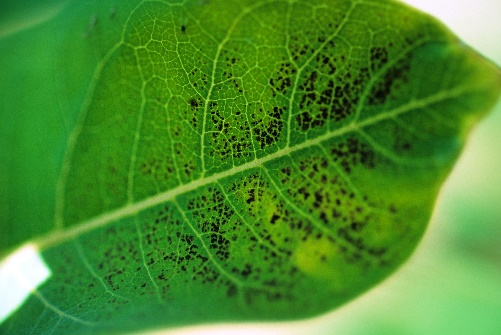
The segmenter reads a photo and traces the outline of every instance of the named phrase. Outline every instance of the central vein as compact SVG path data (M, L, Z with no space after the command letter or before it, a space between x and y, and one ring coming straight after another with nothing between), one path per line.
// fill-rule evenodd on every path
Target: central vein
M293 153L360 129L367 127L387 119L391 119L415 109L423 108L432 104L456 97L468 91L468 87L460 87L447 91L443 91L419 100L412 100L406 104L398 108L377 115L354 124L350 124L318 137L293 146L284 148L264 157L259 158L228 170L217 173L179 186L175 188L145 199L138 202L129 204L85 221L71 227L65 230L54 231L34 241L35 244L41 249L49 248L86 233L107 225L118 220L132 216L144 210L163 203L174 200L178 196L239 173L256 167L260 167L264 164L279 158L287 156Z

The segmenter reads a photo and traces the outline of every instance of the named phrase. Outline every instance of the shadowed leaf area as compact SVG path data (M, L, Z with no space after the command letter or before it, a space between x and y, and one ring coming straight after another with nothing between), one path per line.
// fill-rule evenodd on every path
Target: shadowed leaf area
M436 20L394 1L376 0L253 1L244 0L130 1L70 1L43 20L1 36L0 43L1 79L0 246L4 257L24 242L36 245L52 276L34 290L27 300L0 324L0 333L65 334L99 334L212 322L293 319L309 317L334 309L379 283L407 259L425 231L438 193L473 126L497 100L501 85L500 70L473 52Z

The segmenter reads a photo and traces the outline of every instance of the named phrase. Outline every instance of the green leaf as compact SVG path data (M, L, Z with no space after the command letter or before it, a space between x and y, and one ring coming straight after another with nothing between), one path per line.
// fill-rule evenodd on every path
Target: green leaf
M0 251L4 258L0 266L0 287L27 286L32 292L17 309L5 312L0 328L1 333L106 333L219 321L276 320L310 317L339 306L380 282L406 260L423 234L438 193L473 126L497 100L501 89L500 69L474 53L438 22L395 1L370 1L132 1L110 1L53 3L41 18L23 17L1 31L0 188ZM25 244L33 246L45 263L47 274L35 282L39 259L29 252L18 262L16 248ZM7 2L2 9L16 10Z

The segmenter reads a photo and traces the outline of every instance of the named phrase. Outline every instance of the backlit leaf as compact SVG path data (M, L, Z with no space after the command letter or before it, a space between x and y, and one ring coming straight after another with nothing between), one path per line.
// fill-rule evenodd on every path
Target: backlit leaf
M495 104L501 89L500 69L477 55L434 19L391 0L243 1L127 1L119 2L103 1L92 3L72 1L47 7L42 18L18 22L0 34L1 86L0 242L3 257L0 287L26 287L32 290L17 309L3 312L0 333L96 334L221 321L301 319L334 309L380 282L408 258L426 229L438 191L457 157L472 126ZM27 242L33 247L19 261L14 250ZM39 280L30 270L45 268Z

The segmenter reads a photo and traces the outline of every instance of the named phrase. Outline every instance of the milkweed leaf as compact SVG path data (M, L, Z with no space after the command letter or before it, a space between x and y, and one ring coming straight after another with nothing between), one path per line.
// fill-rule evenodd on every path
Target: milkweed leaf
M108 333L209 322L294 319L312 316L336 308L379 283L408 258L426 229L438 192L461 150L471 128L497 101L501 86L500 70L466 46L436 20L397 2L381 0L250 1L246 0L132 1L102 1L94 3L70 1L44 20L1 36L2 91L0 241L4 258L25 242L35 247L51 274L41 283L28 285L31 292L22 305L5 315L0 332L68 334ZM17 277L30 277L29 271L17 270Z

